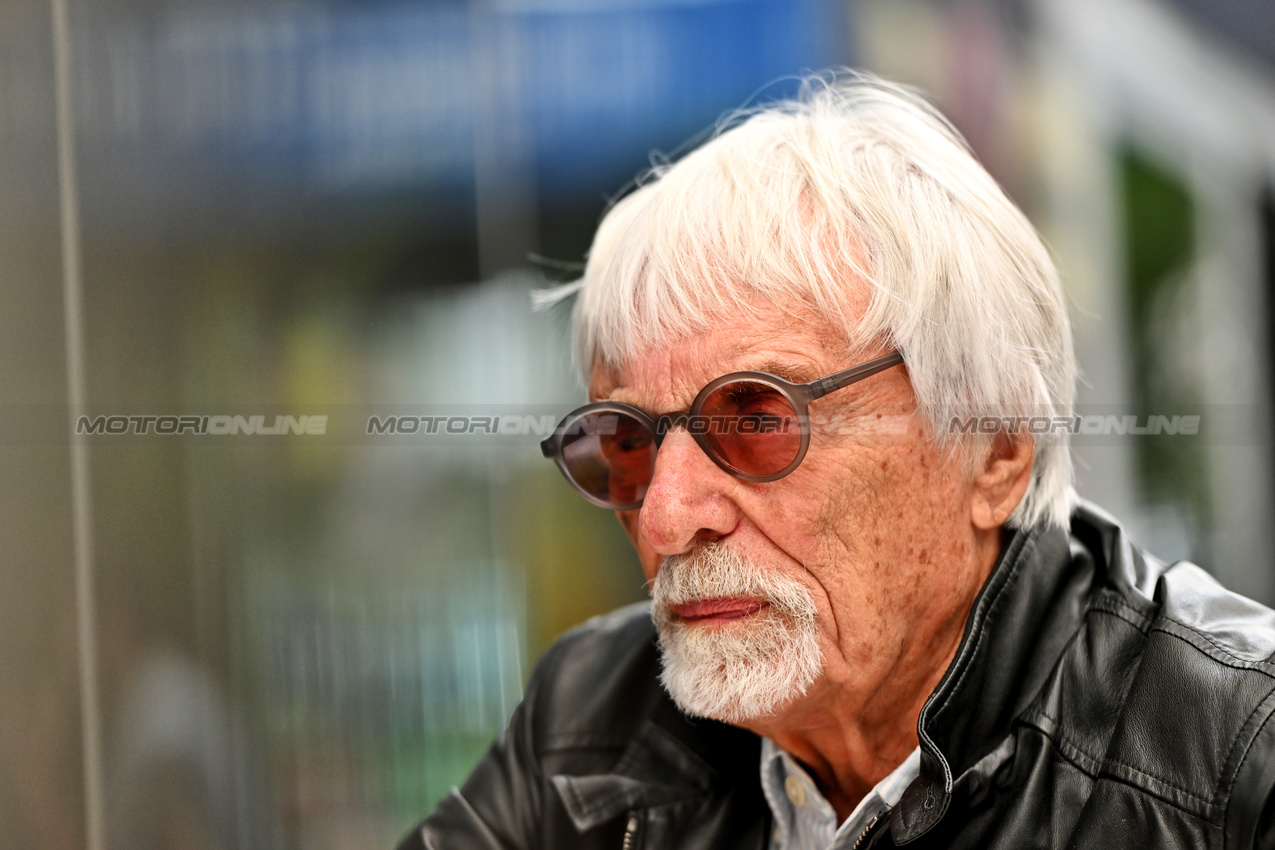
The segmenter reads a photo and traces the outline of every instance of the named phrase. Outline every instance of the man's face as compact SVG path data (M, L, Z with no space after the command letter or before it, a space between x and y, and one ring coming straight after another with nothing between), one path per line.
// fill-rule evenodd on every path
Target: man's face
M878 696L886 686L915 686L908 676L929 676L939 654L954 646L980 582L970 517L971 488L961 462L934 444L920 417L905 369L895 367L812 403L810 415L838 421L838 435L815 430L803 464L782 480L762 484L739 481L715 465L682 428L668 434L658 452L654 476L641 508L617 515L636 547L646 578L655 583L669 558L673 569L716 574L735 569L720 562L723 555L807 599L813 621L808 628L823 663L806 676L789 677L790 693L752 713L689 709L762 730L769 724L793 720L831 700L859 711L869 723L873 710L889 710ZM744 370L767 371L796 382L807 382L887 352L885 348L855 351L827 321L809 312L778 318L737 320L673 345L654 348L615 369L594 369L590 398L630 403L654 415L686 410L701 387L722 374ZM803 619L801 600L778 606L751 579L723 597L717 578L707 582L703 604L685 603L686 582L679 579L682 604L656 611L668 666L670 630L680 639L739 647L738 639ZM802 641L800 626L793 626L793 640ZM774 633L757 645L773 644Z

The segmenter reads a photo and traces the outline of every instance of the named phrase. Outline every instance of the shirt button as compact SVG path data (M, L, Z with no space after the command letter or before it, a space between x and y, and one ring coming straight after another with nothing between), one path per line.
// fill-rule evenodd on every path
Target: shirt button
M794 806L799 807L803 806L806 799L806 792L804 787L799 778L793 775L786 776L784 785L786 794L789 799Z

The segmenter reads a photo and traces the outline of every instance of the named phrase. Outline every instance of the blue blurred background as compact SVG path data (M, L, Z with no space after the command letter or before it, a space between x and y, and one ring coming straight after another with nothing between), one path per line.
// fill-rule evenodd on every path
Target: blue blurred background
M1065 275L1084 373L1081 407L1105 415L1202 414L1200 438L1079 438L1078 485L1165 558L1195 558L1238 591L1275 603L1271 425L1275 209L1275 7L1265 0L94 0L4 0L0 20L0 710L0 846L42 848L386 848L464 776L517 702L531 665L559 633L591 615L645 596L640 572L613 517L582 502L538 454L535 437L379 438L365 433L367 417L480 411L559 416L584 396L570 366L564 311L531 312L529 292L577 273L602 210L642 168L679 152L732 110L793 93L800 74L848 64L921 87L952 117L985 163L1042 230ZM327 415L326 435L68 436L76 415Z

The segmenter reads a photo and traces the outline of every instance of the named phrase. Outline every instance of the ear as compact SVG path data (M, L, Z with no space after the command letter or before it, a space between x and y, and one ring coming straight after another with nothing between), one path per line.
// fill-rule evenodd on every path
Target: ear
M1034 458L1034 444L1024 436L1001 432L995 436L976 472L972 483L971 520L974 526L983 530L991 530L1000 527L1022 500L1030 482Z

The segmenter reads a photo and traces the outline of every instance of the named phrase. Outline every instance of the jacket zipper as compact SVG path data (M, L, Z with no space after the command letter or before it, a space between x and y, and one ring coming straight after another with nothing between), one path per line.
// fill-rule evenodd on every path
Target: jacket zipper
M868 823L853 845L851 850L858 850L862 847L872 831L883 818L883 815L887 813L889 809L884 810L886 811L878 812Z
M623 839L622 850L635 850L636 845L635 841L640 821L636 812L632 812L629 817Z

